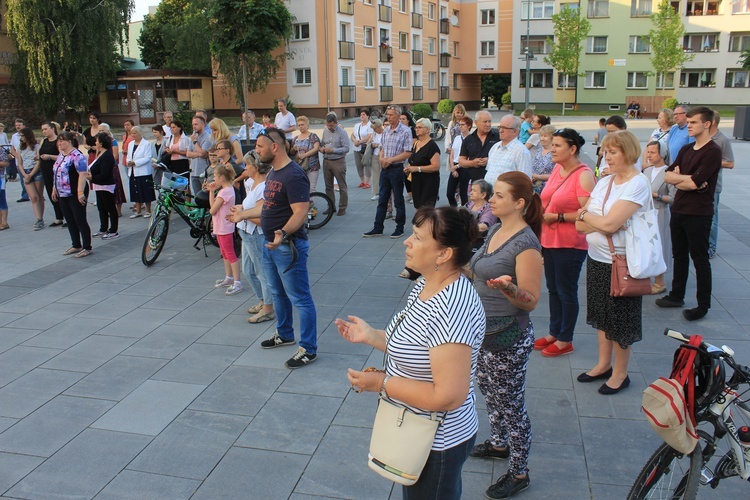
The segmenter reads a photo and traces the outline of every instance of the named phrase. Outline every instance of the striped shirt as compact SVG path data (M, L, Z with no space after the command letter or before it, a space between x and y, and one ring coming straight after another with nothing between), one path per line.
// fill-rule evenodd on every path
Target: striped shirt
M449 449L471 438L478 431L478 419L475 407L474 380L478 356L485 330L485 315L480 298L469 280L463 276L449 285L427 301L423 301L417 297L424 287L424 278L417 281L408 298L408 306L392 319L386 330L387 348L387 362L386 371L389 375L429 382L433 382L430 360L430 348L449 343L467 344L472 347L472 357L469 392L461 407L446 413L443 424L438 427L432 449L439 451ZM400 401L387 398L395 404L405 406L418 414L428 416L430 412L407 405Z
M383 158L391 158L402 154L405 152L411 152L413 144L411 129L400 122L394 130L390 125L385 127L382 136L381 148L383 153Z

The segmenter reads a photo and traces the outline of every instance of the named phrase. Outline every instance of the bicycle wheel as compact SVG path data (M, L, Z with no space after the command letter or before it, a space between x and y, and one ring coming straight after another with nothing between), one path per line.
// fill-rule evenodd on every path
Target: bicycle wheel
M696 498L702 465L703 467L700 441L691 454L684 454L675 450L665 443L659 446L647 462L639 474L628 495L628 500L654 499L684 499L691 500Z
M433 122L433 137L435 141L437 141L442 140L445 136L446 129L445 128L440 122Z
M310 206L306 226L309 229L317 229L322 227L328 223L333 216L334 208L334 203L328 196L320 192L310 193Z
M165 244L167 238L169 227L169 219L168 214L162 213L157 216L153 221L147 232L146 238L143 245L142 254L142 261L144 265L151 266L156 260L160 254Z

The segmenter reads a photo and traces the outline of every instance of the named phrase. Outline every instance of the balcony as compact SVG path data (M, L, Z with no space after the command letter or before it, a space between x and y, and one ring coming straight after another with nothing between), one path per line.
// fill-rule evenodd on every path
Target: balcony
M382 86L381 84L380 89L380 101L392 101L393 99L393 86Z
M423 18L422 14L412 12L411 17L411 27L416 28L420 28L420 30L423 26Z
M439 30L440 34L449 34L450 30L450 22L448 18L444 18L440 20L439 25Z
M392 53L392 47L382 44L380 45L379 52L379 62L391 62L393 58Z
M449 68L450 66L450 61L451 57L449 53L441 53L440 55L440 59L439 66L442 68Z
M355 52L355 46L354 42L342 41L338 41L339 49L339 59L347 59L352 60L356 57L354 56Z
M416 101L417 100L422 100L423 98L423 87L421 86L413 86L412 89L412 100Z
M356 86L345 86L341 85L340 88L340 103L356 103Z
M412 50L412 59L411 57L412 64L419 65L423 64L423 51L417 50Z
M338 13L353 15L354 13L354 0L338 0Z
M449 99L449 86L440 86L439 88L440 100L447 99Z
M389 6L384 5L380 4L382 5L378 5L378 20L380 21L387 22L391 22L391 7Z

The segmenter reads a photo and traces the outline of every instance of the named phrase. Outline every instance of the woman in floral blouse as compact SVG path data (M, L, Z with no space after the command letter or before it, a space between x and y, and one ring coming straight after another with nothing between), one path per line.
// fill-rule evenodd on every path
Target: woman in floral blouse
M91 233L86 216L87 194L88 189L86 180L87 166L87 159L78 149L78 143L73 132L64 132L58 138L58 148L60 153L53 167L54 183L52 198L60 204L71 238L72 246L62 254L65 255L76 254L77 259L92 254Z

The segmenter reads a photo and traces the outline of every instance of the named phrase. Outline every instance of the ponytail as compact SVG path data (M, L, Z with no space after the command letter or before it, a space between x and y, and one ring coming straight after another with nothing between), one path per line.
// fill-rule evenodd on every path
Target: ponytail
M523 217L526 222L538 238L539 240L541 237L541 233L543 217L542 203L539 194L534 192L528 204L526 205Z

